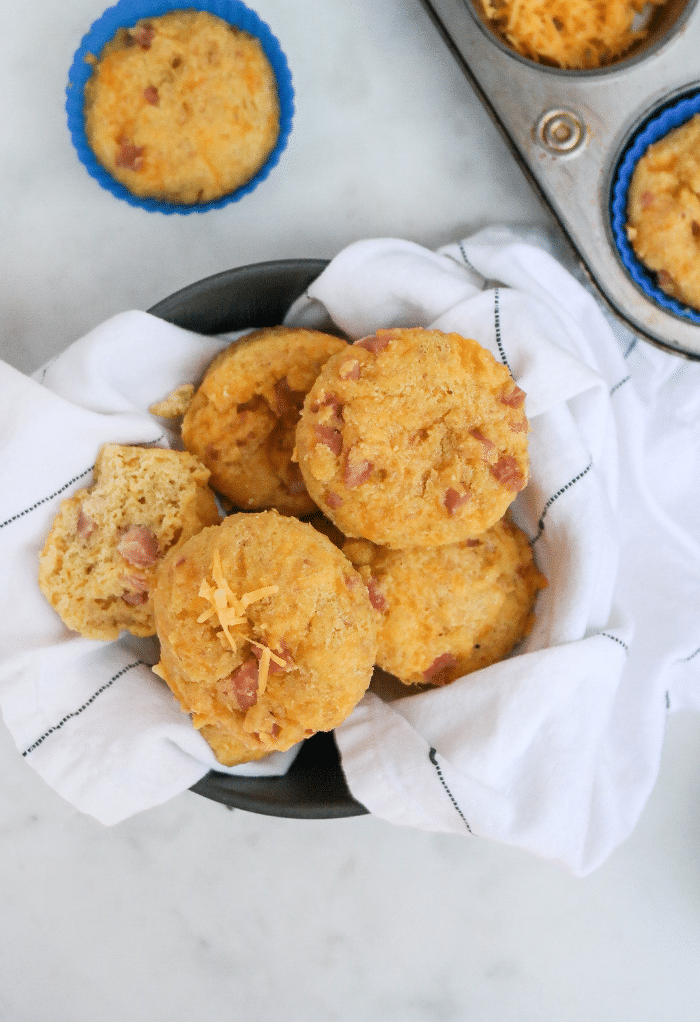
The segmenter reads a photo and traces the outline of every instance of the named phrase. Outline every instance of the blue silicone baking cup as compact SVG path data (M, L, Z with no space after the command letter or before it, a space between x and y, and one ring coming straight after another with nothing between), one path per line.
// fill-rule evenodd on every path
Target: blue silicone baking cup
M670 297L658 286L655 275L635 255L626 234L628 195L631 178L637 163L650 145L666 136L669 132L685 123L700 111L700 86L690 91L685 91L683 96L655 110L638 128L622 155L613 179L611 202L611 224L614 242L623 265L633 280L646 296L665 310L682 319L700 324L700 312Z
M78 157L92 177L104 188L129 204L149 211L170 214L201 213L220 208L241 199L253 191L269 174L278 161L287 144L291 130L294 111L294 93L291 74L286 58L276 37L258 15L239 0L212 0L208 3L167 0L121 0L97 19L83 38L71 65L66 93L66 110L69 132ZM93 70L88 58L98 56L107 42L122 28L130 27L143 18L154 18L172 11L184 9L206 11L258 38L276 76L280 110L280 128L277 144L265 163L253 178L237 189L211 202L199 204L180 204L136 196L110 175L97 159L87 141L84 123L84 88Z

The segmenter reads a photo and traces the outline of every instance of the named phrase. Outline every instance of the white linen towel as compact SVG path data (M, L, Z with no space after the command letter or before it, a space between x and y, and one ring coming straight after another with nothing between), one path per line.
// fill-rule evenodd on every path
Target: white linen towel
M138 811L158 805L191 786L211 769L234 773L285 773L296 752L272 755L254 766L223 769L166 687L149 669L158 659L156 642L123 635L115 644L88 640L67 629L40 592L37 580L39 555L62 499L90 483L96 454L103 442L168 445L162 422L149 414L147 408L184 381L196 380L227 340L197 336L140 311L131 311L115 316L69 347L32 380L0 361L0 477L4 482L0 496L0 549L4 587L0 625L0 709L20 752L45 780L71 804L105 824L114 824Z
M441 689L387 702L371 691L336 733L350 790L372 813L403 826L496 839L525 849L582 876L598 866L632 830L656 779L668 707L700 709L700 551L697 522L700 493L700 366L659 351L612 327L592 297L546 250L493 230L436 252L394 238L357 242L339 254L286 317L289 324L321 323L326 312L353 339L387 326L418 325L466 333L487 346L527 393L526 410L531 422L531 481L515 502L514 517L531 538L538 564L551 584L539 595L535 628L516 655ZM132 311L110 320L55 359L38 382L0 365L0 468L16 485L0 494L0 552L4 555L7 610L1 623L0 707L21 752L53 787L80 809L109 824L173 796L216 764L207 747L147 665L154 651L133 638L106 645L77 638L63 627L37 589L35 562L61 498L86 482L101 442L169 442L146 408L180 383L194 381L225 340L200 337ZM250 764L246 772L283 771L290 759Z

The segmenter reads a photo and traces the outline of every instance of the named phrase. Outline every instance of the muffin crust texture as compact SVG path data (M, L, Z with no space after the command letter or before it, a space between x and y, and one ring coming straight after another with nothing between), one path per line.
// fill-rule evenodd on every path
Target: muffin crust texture
M505 518L479 537L440 547L393 550L378 547L365 540L348 540L342 547L367 586L378 623L378 665L407 685L423 684L442 685L504 658L532 627L536 594L547 583L534 565L527 536Z
M368 539L377 544L397 549L443 545L480 534L500 519L528 478L528 422L523 412L525 393L516 386L508 370L475 341L456 334L417 328L379 330L374 337L364 338L328 360L306 398L297 430L296 454L309 494L347 537Z
M329 356L347 349L347 343L332 335L316 331L278 326L259 330L232 344L213 361L186 412L181 426L184 446L200 458L211 471L213 487L242 510L276 509L285 514L304 515L318 510L307 491L298 466L291 461L298 418L305 397Z
M369 686L376 655L376 623L367 590L348 560L331 542L306 523L271 512L235 514L195 537L162 564L155 593L155 614L162 655L155 671L165 680L221 762L231 765L289 747L316 732L331 730L346 718Z
M47 598L68 627L87 637L109 641L117 638L122 629L140 637L155 635L152 594L158 565L168 550L176 550L191 536L220 520L215 498L208 486L209 473L202 463L189 453L164 449L108 444L101 449L94 468L93 484L63 501L40 556L39 585Z

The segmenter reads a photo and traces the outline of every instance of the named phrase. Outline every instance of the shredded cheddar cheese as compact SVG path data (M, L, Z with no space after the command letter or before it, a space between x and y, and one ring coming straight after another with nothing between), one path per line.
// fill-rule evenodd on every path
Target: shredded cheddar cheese
M278 585L267 586L245 593L239 598L234 594L223 572L219 551L215 549L212 562L212 575L213 585L205 579L200 586L199 595L210 603L210 607L197 617L198 623L203 623L216 616L224 634L232 649L236 650L236 641L231 631L234 626L247 623L246 609L252 604L280 591ZM258 695L262 694L266 688L271 661L282 667L287 667L286 661L275 654L265 645L248 637L247 641L261 650L258 673Z
M534 61L543 61L565 68L593 68L602 66L624 53L635 42L647 34L643 26L645 10L663 4L665 0L598 0L481 0L485 15L516 51Z

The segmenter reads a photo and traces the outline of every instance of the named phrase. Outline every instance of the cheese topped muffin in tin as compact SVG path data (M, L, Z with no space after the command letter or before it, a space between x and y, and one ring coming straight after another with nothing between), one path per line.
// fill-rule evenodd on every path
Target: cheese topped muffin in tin
M567 69L589 69L603 67L616 61L647 36L647 27L653 8L664 4L665 0L551 0L480 0L480 5L489 24L516 52L531 60Z
M347 349L347 344L337 337L318 331L278 327L260 329L232 344L213 361L186 412L182 424L182 437L185 447L200 458L212 472L212 485L240 509L257 510L274 508L286 514L305 515L318 510L307 491L297 465L291 461L298 418L305 397L322 367L331 355Z
M523 410L525 395L502 364L474 340L452 333L416 328L380 330L329 359L306 398L297 430L296 456L309 493L324 512L347 537L361 537L391 548L443 545L480 534L500 519L528 478L528 423Z
M158 565L169 549L176 549L196 532L219 521L215 498L208 486L209 473L202 463L189 453L165 449L109 444L101 449L95 464L93 484L63 501L40 557L39 584L45 596L70 628L91 639L114 640L123 629L137 636L155 635L152 594Z
M195 537L162 564L153 601L162 657L156 671L167 683L222 762L229 765L288 748L317 731L331 730L346 718L369 686L376 655L376 624L366 588L345 556L325 537L304 522L269 511L256 514L235 514Z
M532 552L525 534L505 518L479 537L440 547L394 550L378 547L366 540L349 540L341 547L365 581L378 622L378 645L377 664L406 684L443 685L504 658L529 631L534 619L533 609L537 592L547 584L533 563Z
M275 74L258 39L206 11L176 10L158 17L143 19L128 29L120 29L94 61L94 71L85 86L85 131L88 142L101 165L133 194L177 204L204 204L232 192L254 177L276 145L280 128L280 108Z

